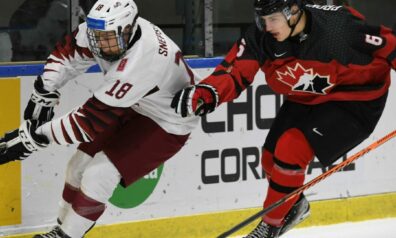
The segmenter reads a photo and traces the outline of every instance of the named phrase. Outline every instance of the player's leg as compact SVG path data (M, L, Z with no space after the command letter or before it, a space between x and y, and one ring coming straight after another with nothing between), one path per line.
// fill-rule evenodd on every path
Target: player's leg
M58 215L58 223L62 225L65 215L71 207L73 201L80 189L81 182L83 173L86 168L91 161L92 157L81 150L77 150L68 163L66 171L66 175L64 188L62 193L62 197L59 203L60 208Z
M75 169L67 172L71 172L67 180L69 184L65 187L63 196L65 205L61 211L59 216L61 224L46 234L36 235L35 238L57 237L62 238L78 238L83 237L86 232L94 225L96 221L103 213L106 207L106 203L119 183L121 176L115 167L106 156L102 153L97 154L94 159L80 151L79 150L70 162L70 169ZM81 172L79 169L75 170L77 165L81 165L86 168ZM87 164L79 163L82 161L87 162ZM75 186L71 190L70 186ZM79 186L79 190L74 188Z
M276 202L297 188L303 185L305 177L305 171L308 165L314 159L314 152L302 132L294 127L290 129L286 130L278 140L273 158L273 162L274 164L270 173L270 180L266 198L264 204L264 208ZM263 221L258 226L248 237L258 237L273 238L278 237L285 222L285 218L292 206L296 203L299 198L298 197L289 200L263 217ZM304 201L306 201L304 197L299 200L298 206ZM308 213L308 206L306 209L301 211L301 213Z
M297 122L302 120L301 116L309 113L310 109L308 106L292 103L286 100L283 104L275 119L267 136L261 160L262 167L266 174L269 183L268 192L266 193L271 193L278 194L278 196L267 196L267 198L275 199L281 194L283 194L276 190L281 186L274 186L277 184L273 180L273 175L277 179L279 179L277 174L281 168L279 166L279 160L275 154L278 141L283 135L282 146L293 142L291 140L294 134L301 136L300 133L292 133L295 129L291 131L290 136L283 136L285 132L291 129ZM282 227L271 226L261 221L258 225L247 237L277 237ZM294 204L292 203L282 208L282 211L289 209L289 206ZM265 206L273 200L265 200Z
M110 141L113 141L112 137L116 135L118 130L116 129L102 134L96 138L93 142L80 144L76 152L72 157L68 164L66 171L66 175L64 188L62 193L62 197L59 203L59 207L60 207L57 221L58 225L49 232L45 234L34 236L38 238L52 237L51 234L55 237L68 237L61 229L59 225L63 224L66 216L68 213L73 214L76 212L72 209L72 205L76 199L76 197L81 197L81 187L83 175L93 158L98 152L102 151L104 145ZM134 116L132 115L128 115L120 119L124 124ZM89 181L88 175L86 175L85 181L88 180ZM87 228L81 227L83 228L77 228L83 230ZM93 222L87 222L90 224Z
M261 161L262 169L264 170L266 177L268 181L269 183L271 178L271 173L274 165L273 154L273 153L266 149L264 149L262 154Z
M60 207L57 220L58 224L62 224L65 215L71 207L71 203L72 203L77 193L79 192L83 173L85 169L89 163L96 154L101 151L103 146L107 141L111 133L107 133L106 135L99 137L94 141L89 143L83 143L79 145L75 153L72 157L68 163L66 171L65 182L64 188L62 193L62 197L59 203L59 207Z
M122 177L123 185L127 186L153 170L177 153L181 149L188 137L173 135L166 132L154 122L150 119L141 115L136 115L134 118L124 125L122 129L113 136L110 141L103 146L103 153L98 153L95 157L89 164L83 173L80 190L76 195L72 203L72 209L69 210L64 219L61 228L66 234L72 237L81 237L95 222L103 213L105 210L107 202Z
M304 184L305 176L305 172L307 167L314 157L314 152L312 148L302 132L298 129L292 128L284 132L284 134L280 137L276 146L274 157L274 166L272 170L272 175L264 204L264 208L276 202L288 194ZM289 200L263 217L263 222L273 226L274 237L276 237L276 232L281 233L284 224L285 226L287 215L291 208L296 205L296 210L302 210L296 215L305 217L308 215L309 209L306 199L303 196L299 198L297 197ZM296 204L297 200L300 201Z
M378 99L365 102L354 101L348 102L331 102L321 105L314 106L308 118L298 125L313 148L317 157L323 166L332 165L335 161L364 140L371 134L380 118L386 102L387 94ZM309 214L309 204L303 195L293 206L286 215L284 221L280 234L281 235L289 230L306 218Z
M77 152L69 163L66 173L66 179L61 201L60 202L60 210L59 214L58 223L62 223L64 214L66 214L71 204L80 188L81 181L82 177L82 173L85 169L90 160L98 153L102 151L104 146L109 142L113 141L113 137L117 137L117 133L127 124L129 120L133 120L133 119L137 114L132 110L120 118L121 124L120 128L113 128L97 136L94 141L86 143L81 143L78 147Z
M107 201L110 198L120 181L121 175L104 153L98 153L92 161L88 165L82 175L80 190L76 192L72 204L72 209L69 209L65 215L61 225L60 226L61 230L71 237L83 237L86 232L92 227L105 210Z
M266 174L268 181L270 181L272 170L274 166L274 156L276 145L279 139L285 131L293 127L298 121L302 120L301 115L307 114L310 110L308 106L303 105L295 104L288 101L285 101L277 114L277 115L266 138L262 155L261 162L262 167Z
M269 171L271 178L264 206L268 206L303 184L304 180L305 170L315 153L323 165L330 165L339 157L368 137L378 121L383 109L386 96L370 102L334 102L311 106L303 106L292 103L286 103L287 107L279 113L273 127L267 138L265 148L274 151L273 164L272 169L265 162L262 166L268 166L265 170ZM249 237L277 237L292 227L305 213L309 208L307 201L302 197L287 202L266 215L258 226ZM273 233L267 236L255 234ZM277 124L283 126L278 128Z

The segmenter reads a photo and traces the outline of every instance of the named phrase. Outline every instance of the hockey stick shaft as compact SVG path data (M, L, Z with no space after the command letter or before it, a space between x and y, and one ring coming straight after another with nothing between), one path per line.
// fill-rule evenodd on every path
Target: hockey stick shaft
M359 158L378 147L391 139L396 136L396 129L382 138L376 141L367 147L349 157L345 160L324 173L318 176L307 183L301 187L288 194L281 199L260 211L233 227L227 231L219 235L218 238L225 238L239 230L252 222L262 216L268 213L294 197L299 195L306 190L320 182L341 169L347 166Z

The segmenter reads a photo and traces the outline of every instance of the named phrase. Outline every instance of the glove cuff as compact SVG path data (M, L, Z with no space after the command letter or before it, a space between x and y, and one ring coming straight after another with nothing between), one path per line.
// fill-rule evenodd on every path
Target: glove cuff
M38 126L38 121L31 121L27 120L22 123L18 131L19 135L19 138L26 149L32 152L36 151L41 150L47 147L49 143L49 141L45 136L41 135L37 135L35 132Z
M217 107L219 103L219 98L217 90L213 86L206 84L197 84L196 86L195 84L196 91L201 88L206 90L201 91L200 95L199 96L203 99L206 104L211 104L213 105L213 109Z
M42 78L39 75L34 84L34 88L33 92L31 96L31 100L35 103L44 107L53 107L58 104L60 96L60 93L56 90L52 92L50 92L44 89L44 86Z

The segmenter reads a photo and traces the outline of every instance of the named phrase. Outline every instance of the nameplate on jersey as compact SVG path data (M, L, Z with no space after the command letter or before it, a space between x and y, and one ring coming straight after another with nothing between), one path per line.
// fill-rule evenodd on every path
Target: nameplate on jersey
M87 27L91 29L98 30L105 30L106 22L105 20L91 18L87 17L86 19Z

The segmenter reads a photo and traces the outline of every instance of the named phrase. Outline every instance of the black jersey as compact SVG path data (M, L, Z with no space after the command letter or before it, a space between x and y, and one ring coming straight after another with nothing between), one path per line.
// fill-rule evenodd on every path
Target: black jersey
M241 39L237 41L222 63L216 69L214 73L202 82L214 86L219 93L220 102L230 101L238 96L247 86L251 84L255 75L260 68L265 73L267 84L277 93L286 95L289 100L306 104L316 104L328 101L357 100L372 100L385 94L390 84L390 72L392 68L396 68L396 38L394 33L388 28L381 26L370 26L364 21L364 17L355 10L349 7L335 6L307 5L305 11L307 18L307 23L303 32L282 42L276 41L271 34L259 31L256 26L252 25Z

